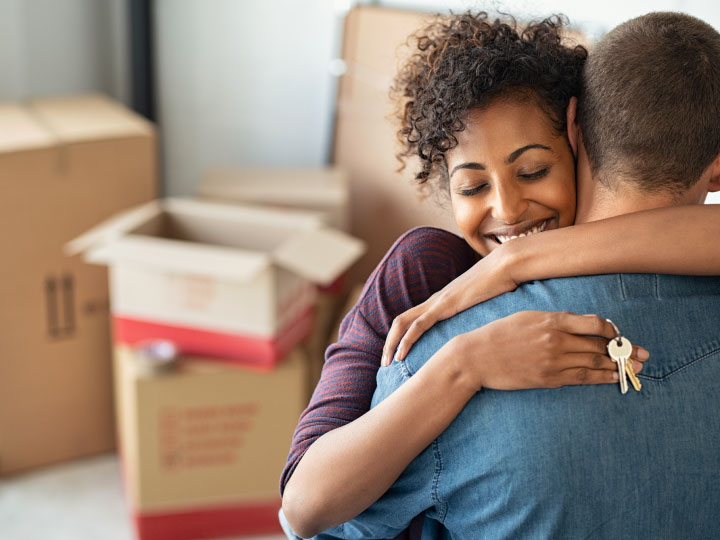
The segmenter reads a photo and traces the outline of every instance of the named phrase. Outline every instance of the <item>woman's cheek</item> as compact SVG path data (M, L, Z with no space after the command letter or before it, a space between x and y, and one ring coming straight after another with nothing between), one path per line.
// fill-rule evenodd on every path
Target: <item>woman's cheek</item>
M477 197L463 197L455 195L452 201L454 217L461 234L474 250L483 256L487 255L492 249L488 242L484 237L480 228L485 218L486 210L479 202Z
M558 212L559 220L559 227L571 226L574 222L576 207L576 193L574 179L570 182L564 179L558 179L553 189L554 197L554 209Z
M453 211L455 220L460 230L467 239L468 235L473 233L474 226L473 225L473 212L472 205L468 204L467 197L453 196Z

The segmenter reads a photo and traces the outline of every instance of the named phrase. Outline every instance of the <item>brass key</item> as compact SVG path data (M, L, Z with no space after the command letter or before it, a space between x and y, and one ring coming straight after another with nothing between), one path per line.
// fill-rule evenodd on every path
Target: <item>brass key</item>
M642 387L641 382L635 373L633 369L633 360L629 357L626 364L626 371L629 379L635 391L640 391ZM626 337L622 339L627 339Z

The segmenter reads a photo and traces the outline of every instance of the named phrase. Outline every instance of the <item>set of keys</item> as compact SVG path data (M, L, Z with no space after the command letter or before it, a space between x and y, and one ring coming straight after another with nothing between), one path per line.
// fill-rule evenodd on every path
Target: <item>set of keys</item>
M633 369L633 361L631 357L632 351L632 344L627 338L622 336L617 326L611 320L606 319L612 326L616 334L615 338L611 339L607 346L608 353L611 359L617 364L621 393L625 395L628 391L628 378L636 391L640 391L642 386Z

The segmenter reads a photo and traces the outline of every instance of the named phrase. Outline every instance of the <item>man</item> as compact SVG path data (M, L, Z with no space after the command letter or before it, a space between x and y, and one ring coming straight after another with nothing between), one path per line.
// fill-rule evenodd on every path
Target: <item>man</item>
M418 456L384 497L356 519L328 532L343 538L389 538L405 528L413 516L424 509L428 518L441 522L454 538L666 538L720 538L720 523L714 516L720 506L720 395L715 391L720 378L720 279L653 275L608 275L534 282L462 313L434 327L415 345L406 360L379 371L376 404L417 372L444 343L458 335L520 310L539 310L596 313L615 320L624 336L645 346L653 355L642 371L643 391L621 395L617 387L605 386L510 392L484 390L475 396L448 429ZM720 35L703 22L683 14L649 14L623 24L605 37L590 54L578 111L579 127L575 125L575 103L569 109L571 143L578 153L578 223L643 209L703 202L708 191L720 189ZM704 74L697 80L684 76L689 67Z

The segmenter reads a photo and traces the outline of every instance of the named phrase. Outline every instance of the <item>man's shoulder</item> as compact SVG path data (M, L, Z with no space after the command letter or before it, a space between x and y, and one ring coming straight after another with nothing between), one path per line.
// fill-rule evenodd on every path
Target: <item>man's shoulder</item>
M415 372L436 350L451 338L517 312L528 310L553 311L566 311L583 314L593 313L603 317L624 319L632 314L643 313L646 318L661 317L667 318L681 313L690 318L699 317L702 312L720 315L720 277L680 276L649 274L604 274L599 275L559 278L528 282L509 292L472 307L444 321L438 323L421 337L410 352L406 361L411 372Z
M712 296L720 295L720 276L702 276L651 274L617 274L596 275L556 278L531 282L523 284L515 291L498 298L498 302L518 302L520 296L525 295L529 298L542 298L550 296L554 299L575 298L582 299L600 294L610 299L617 301L633 299L652 298L656 299L707 295Z

